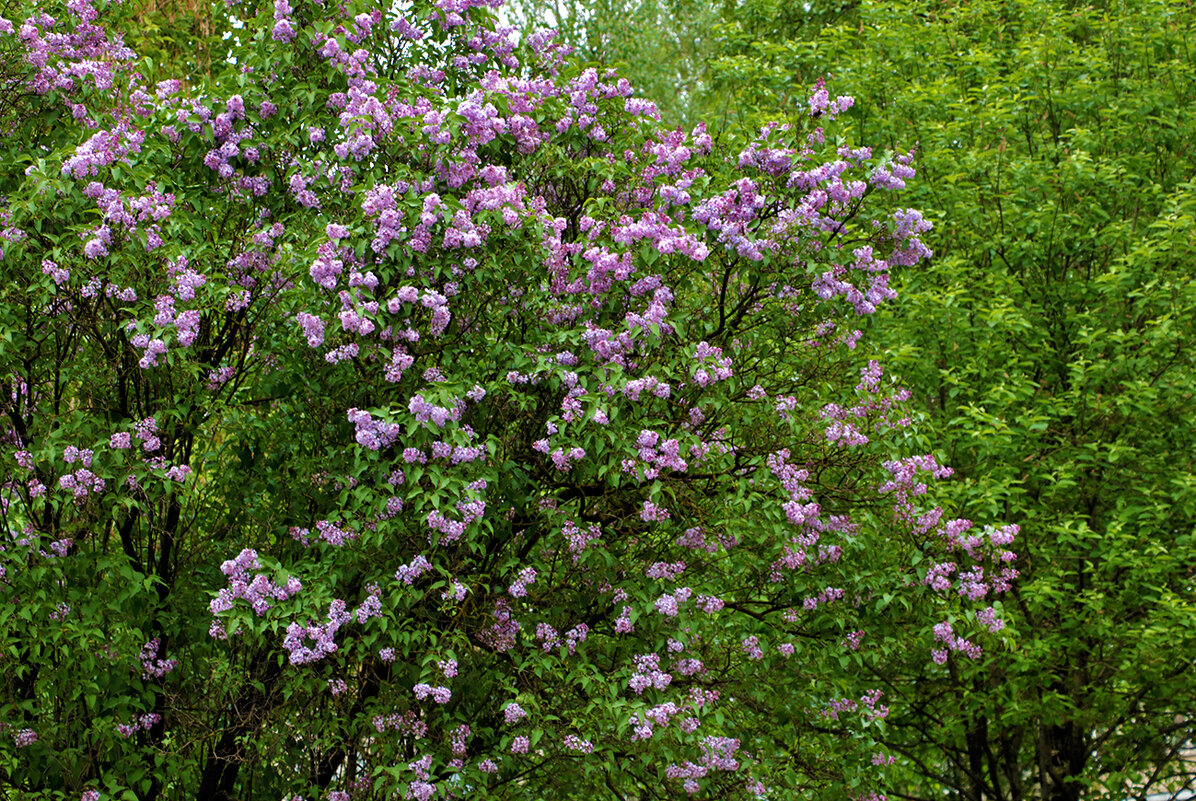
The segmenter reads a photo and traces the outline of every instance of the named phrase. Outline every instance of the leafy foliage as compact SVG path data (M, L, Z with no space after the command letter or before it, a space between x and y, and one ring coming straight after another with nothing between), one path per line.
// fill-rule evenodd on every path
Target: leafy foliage
M707 74L709 62L718 52L719 11L716 5L699 0L559 0L549 3L532 0L515 0L504 7L503 13L510 16L525 33L546 25L558 30L561 40L574 48L574 56L583 61L615 67L636 87L637 93L655 100L664 123L689 128L699 121L719 126L726 110L717 99Z

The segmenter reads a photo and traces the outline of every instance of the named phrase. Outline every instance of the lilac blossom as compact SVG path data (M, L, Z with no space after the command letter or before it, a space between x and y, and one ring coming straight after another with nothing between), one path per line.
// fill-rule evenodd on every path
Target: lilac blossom
M427 801L542 762L583 764L597 750L680 748L664 774L688 793L754 784L756 762L735 739L754 663L768 652L795 655L792 632L871 601L830 583L854 557L881 560L851 504L890 508L897 533L927 543L925 584L909 571L891 577L938 603L966 607L978 639L1001 630L993 599L1013 581L1012 533L948 521L922 497L948 470L926 456L888 462L878 480L829 491L823 468L854 450L867 480L866 445L888 449L906 399L875 363L834 387L860 332L844 323L892 299L888 270L925 260L928 220L910 209L873 211L868 192L901 188L914 174L908 153L877 158L818 129L852 104L817 84L807 102L818 124L766 127L735 155L720 151L704 127L671 130L614 70L571 66L550 33L520 35L493 16L494 0L434 0L421 11L270 1L218 66L219 79L147 83L133 53L103 29L103 4L70 0L62 20L41 12L0 28L27 68L15 79L31 103L61 104L61 173L27 177L79 200L43 207L63 231L62 253L31 267L39 325L85 325L61 368L123 346L133 373L97 362L61 385L95 384L96 398L71 397L34 432L8 431L11 475L0 489L0 511L21 505L2 579L14 583L28 561L60 571L98 547L105 509L155 556L204 570L194 553L167 552L166 529L179 508L186 527L207 524L203 509L229 511L229 553L209 607L217 652L283 654L290 663L260 686L344 711L357 702L397 705L371 712L379 763L328 796L337 801L375 792ZM458 682L498 665L520 671L493 685L537 711L536 734L515 700L498 709L513 738L494 745L460 722ZM766 320L785 321L816 358L819 391L762 367ZM630 728L570 730L549 697L579 681L583 696L622 695ZM168 686L197 651L170 632L126 654L144 682ZM168 692L159 711L103 722L140 747L187 732ZM938 661L980 653L947 622L920 626ZM0 238L11 256L39 224L15 202L0 209ZM887 714L876 695L826 701L828 711L869 721ZM33 416L49 402L41 386L12 388L11 406ZM738 310L715 328L704 308L718 284ZM752 611L751 594L789 592L802 604ZM49 600L43 613L70 629L86 611ZM89 408L110 395L121 400L122 415L92 424ZM152 182L153 164L200 170L193 179ZM243 472L251 462L286 485L285 499ZM743 520L724 519L726 491L743 496ZM252 658L241 664L248 693L263 676ZM842 647L865 650L874 641L853 630ZM101 386L106 374L130 381L129 392ZM584 204L568 185L584 166ZM293 90L320 71L314 97ZM20 748L38 737L28 728L14 735ZM223 244L190 235L209 226ZM187 186L185 200L161 188Z

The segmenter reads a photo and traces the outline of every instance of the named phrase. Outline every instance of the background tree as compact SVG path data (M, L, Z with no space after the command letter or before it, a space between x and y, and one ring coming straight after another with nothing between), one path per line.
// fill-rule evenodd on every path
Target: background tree
M209 69L178 53L154 63L122 43L139 10L74 1L22 8L0 24L22 106L11 131L36 118L37 145L6 139L0 293L0 408L3 412L0 579L0 784L7 795L42 799L269 798L648 798L674 794L866 797L886 786L884 664L967 664L1001 627L994 601L1009 586L1012 532L947 519L921 496L944 469L911 451L903 393L864 354L856 324L889 298L888 268L921 260L926 221L890 199L909 158L876 157L834 137L833 120L850 102L816 88L809 117L718 150L703 128L672 130L616 74L569 63L548 34L517 44L482 5L446 0L400 8L303 2L213 7Z
M719 129L725 109L711 86L707 67L718 52L717 34L721 18L717 5L701 0L559 0L549 3L532 0L517 0L504 6L502 14L527 33L543 26L558 30L562 41L571 45L578 60L619 68L641 96L653 98L666 125L680 125L688 129L700 121Z

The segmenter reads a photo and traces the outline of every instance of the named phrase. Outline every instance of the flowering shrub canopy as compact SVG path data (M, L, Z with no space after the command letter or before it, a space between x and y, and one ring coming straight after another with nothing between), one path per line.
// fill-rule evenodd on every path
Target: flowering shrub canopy
M0 20L9 150L25 150L4 174L0 392L3 413L0 641L5 653L0 782L42 798L428 798L711 797L881 794L889 756L874 745L889 709L875 670L897 654L945 672L1002 628L997 596L1009 587L1012 528L976 528L923 502L928 480L950 473L932 457L905 453L905 394L861 354L856 320L892 298L887 271L925 258L923 217L889 201L912 175L908 158L835 139L834 121L852 102L814 86L805 127L771 126L740 146L717 145L703 128L670 131L614 72L572 63L548 32L517 41L482 4L453 0L394 7L303 2L228 8L227 59L204 81L176 80L122 45L123 9L77 0Z

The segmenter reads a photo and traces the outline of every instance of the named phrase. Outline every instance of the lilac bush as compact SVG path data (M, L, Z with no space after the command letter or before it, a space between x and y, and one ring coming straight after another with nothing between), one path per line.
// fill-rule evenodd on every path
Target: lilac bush
M0 773L7 790L50 798L438 798L707 797L880 796L891 759L875 745L888 711L876 669L899 657L947 671L998 635L1013 530L950 520L923 496L949 469L913 453L904 393L866 355L855 322L892 298L887 271L927 257L922 216L894 202L910 160L839 140L835 120L852 102L814 86L807 116L738 144L660 125L654 107L612 71L574 63L547 31L518 42L483 2L448 0L400 7L279 1L222 8L227 56L208 79L180 80L123 45L120 30L136 22L118 6L74 0L1 21L7 84L25 104L4 119L11 149L26 149L4 176L0 391L4 411L0 630L6 655Z

